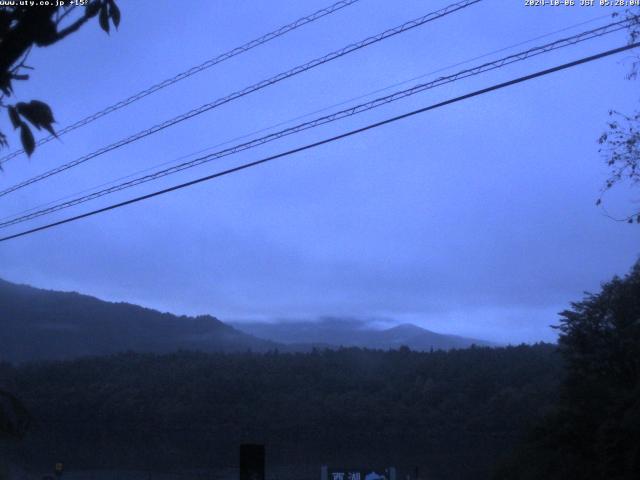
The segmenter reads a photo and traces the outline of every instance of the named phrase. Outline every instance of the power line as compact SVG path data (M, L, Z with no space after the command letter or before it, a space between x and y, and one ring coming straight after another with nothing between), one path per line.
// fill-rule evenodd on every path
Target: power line
M587 57L504 82L460 96L453 98L396 116L328 138L261 159L167 188L105 207L11 235L0 238L0 242L6 241L31 234L102 213L201 183L288 156L339 140L388 124L442 107L537 78L616 54L640 46L640 42L635 42Z
M301 73L339 58L355 51L436 20L477 3L483 0L464 0L410 21L401 25L347 46L343 48L279 74L197 108L154 126L72 161L10 187L0 191L0 197L4 196L32 184L72 168L98 156L116 149L153 134L222 105Z
M399 82L394 83L313 111L249 132L181 156L168 161L162 162L100 184L64 196L45 203L34 206L0 218L0 223L56 204L65 200L71 199L79 195L104 187L108 186L164 166L174 164L180 161L252 136L257 134L262 133L307 117L324 112L343 105L392 89L435 74L491 56L540 39L549 37L606 18L610 18L611 14L605 14L574 24L495 50L424 73Z
M359 114L401 99L406 98L430 89L487 72L552 51L615 32L627 28L628 20L623 20L539 46L447 76L375 99L280 131L231 147L125 182L64 202L4 221L0 221L0 228L4 228L31 220L64 209L68 208L126 189L145 183L224 157L235 154L296 133L330 123L341 119Z
M153 85L133 95L84 118L56 132L58 137L89 124L98 119L116 111L149 95L234 57L284 35L305 25L338 11L359 1L360 0L342 0L328 7L319 10L264 35L206 61L200 64ZM24 149L19 149L0 158L0 165L24 153ZM56 138L53 134L38 140L37 145L42 145Z

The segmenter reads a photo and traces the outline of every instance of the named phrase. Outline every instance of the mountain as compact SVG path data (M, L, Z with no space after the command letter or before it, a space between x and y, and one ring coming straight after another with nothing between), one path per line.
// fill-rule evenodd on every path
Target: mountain
M297 349L313 346L324 347L352 346L375 349L396 349L404 345L416 351L441 350L447 350L455 348L467 348L474 344L480 346L495 346L486 341L451 335L439 334L412 324L403 324L385 329L374 328L369 322L359 319L327 317L314 321L243 322L237 322L231 323L235 328L249 334L262 338L285 344Z
M416 351L441 350L491 344L479 340L440 334L409 324L405 324L386 329L374 329L370 323L359 319L341 318L323 318L318 321L285 321L270 323L259 322L227 324L209 315L193 317L174 315L126 303L114 303L73 292L50 291L0 280L0 361L19 362L38 360L65 359L91 355L103 355L128 351L166 353L182 350L212 352L273 351L308 351L314 348L331 348L351 346L375 349L396 349L404 345Z
M128 351L167 353L180 350L219 351L263 351L274 350L279 345L241 332L211 316L187 317L164 313L130 304L106 302L93 297L71 292L61 292L44 290L0 280L0 361L18 362L45 359L62 359L90 355L100 355Z

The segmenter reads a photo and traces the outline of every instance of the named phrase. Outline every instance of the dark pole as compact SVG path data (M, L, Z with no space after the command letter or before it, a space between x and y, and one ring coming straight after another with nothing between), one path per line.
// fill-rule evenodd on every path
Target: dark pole
M240 447L240 467L239 480L265 480L265 446L261 444L242 444Z

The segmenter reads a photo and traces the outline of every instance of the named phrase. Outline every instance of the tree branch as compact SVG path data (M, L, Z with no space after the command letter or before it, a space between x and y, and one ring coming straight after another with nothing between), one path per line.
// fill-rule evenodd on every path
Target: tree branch
M86 10L84 15L78 19L73 23L64 29L57 32L56 36L52 38L50 42L43 44L43 46L48 46L57 42L63 39L70 34L76 32L83 25L89 20L95 16L96 14L88 15L90 6L87 6L87 10Z

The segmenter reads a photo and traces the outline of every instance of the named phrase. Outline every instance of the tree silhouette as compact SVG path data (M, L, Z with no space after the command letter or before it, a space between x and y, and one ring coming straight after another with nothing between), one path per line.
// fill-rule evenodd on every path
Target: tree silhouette
M6 441L18 439L24 436L31 421L31 417L22 403L12 394L4 390L0 389L0 480L5 480L10 477L9 472L9 453L7 448Z
M56 6L54 1L49 5L26 6L17 1L15 6L0 6L0 108L7 109L10 122L14 129L19 129L22 146L27 154L31 155L35 148L35 141L30 125L39 130L43 129L55 135L53 127L54 117L51 109L44 101L34 100L26 102L8 103L6 100L14 96L14 82L28 80L30 76L24 72L33 69L25 63L33 47L46 47L59 42L78 30L91 19L97 16L101 28L108 33L110 29L110 20L117 29L120 22L120 11L114 0L87 0L82 7L70 2ZM28 413L19 400L9 392L0 390L0 436L22 436L28 424ZM8 146L7 137L0 129L0 146Z
M23 6L18 1L16 6L0 6L0 108L7 109L10 122L14 129L19 130L20 140L26 153L30 156L35 149L35 140L30 125L38 130L44 129L55 136L52 124L56 122L51 108L44 101L34 100L26 102L8 103L7 99L14 96L14 82L29 80L28 70L33 70L25 63L33 47L46 47L59 42L78 30L91 19L97 16L101 28L108 33L110 29L110 21L117 28L120 22L120 11L114 0L88 0L83 2L67 2L57 7L53 1L51 5ZM0 146L8 146L7 135L0 130ZM84 4L77 7L76 3Z
M21 438L26 432L30 422L30 416L21 401L12 394L4 390L0 390L0 437L7 436Z
M567 405L581 422L573 426L581 432L581 437L585 444L585 451L591 450L592 454L586 462L595 464L596 478L631 478L640 473L640 260L624 278L615 278L603 286L599 294L589 294L583 301L572 304L572 309L562 313L560 345L568 370L564 386Z
M596 203L600 205L606 192L616 185L628 181L635 186L640 185L640 109L632 114L627 114L614 110L610 110L608 128L599 139L601 153L605 156L607 164L610 168L610 174ZM629 11L627 15L631 22L629 38L629 43L634 43L640 40L640 16ZM640 74L640 57L636 56L627 78L631 80L637 80ZM619 219L631 223L635 222L640 224L640 208L627 216Z
M561 313L559 348L567 367L556 408L535 429L528 440L497 479L521 480L539 478L554 480L573 478L584 480L621 479L640 479L640 260L629 274L622 278L616 277L604 285L599 293L586 295L582 301L573 303L570 309Z

